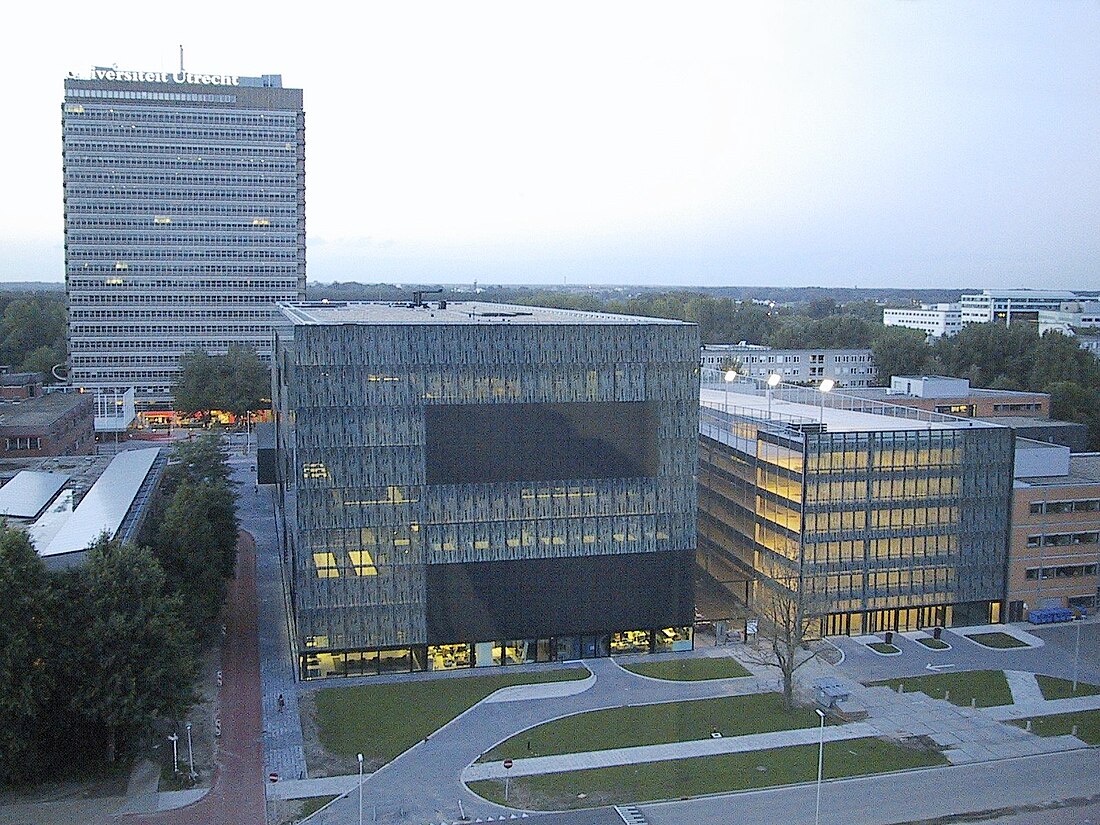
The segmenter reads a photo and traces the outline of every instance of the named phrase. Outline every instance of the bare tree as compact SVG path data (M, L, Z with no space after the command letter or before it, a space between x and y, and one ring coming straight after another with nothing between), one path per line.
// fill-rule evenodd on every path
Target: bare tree
M794 706L794 673L818 656L818 651L809 650L809 642L820 637L817 631L824 606L817 597L767 582L758 589L761 594L758 604L763 626L758 635L761 641L750 653L750 658L758 664L777 668L781 675L784 705L788 710Z

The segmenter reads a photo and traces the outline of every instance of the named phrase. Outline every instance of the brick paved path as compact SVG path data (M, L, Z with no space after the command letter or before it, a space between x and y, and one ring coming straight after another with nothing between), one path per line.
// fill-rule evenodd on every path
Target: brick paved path
M237 575L231 583L224 616L227 630L223 651L223 680L219 702L222 726L213 786L210 792L193 804L175 810L145 815L131 815L120 818L127 825L254 825L265 825L264 782L261 743L261 719L257 627L255 543L249 534L242 530L239 545Z

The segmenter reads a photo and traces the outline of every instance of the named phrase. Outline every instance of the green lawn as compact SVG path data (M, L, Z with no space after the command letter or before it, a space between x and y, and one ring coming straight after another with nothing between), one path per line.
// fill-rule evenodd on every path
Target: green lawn
M1032 732L1042 736L1053 736L1070 734L1074 725L1078 725L1077 737L1091 745L1100 745L1100 710L1091 710L1079 712L1037 717L1032 719ZM1011 723L1020 727L1026 727L1026 720L1015 720Z
M1100 694L1100 686L1090 684L1078 681L1076 694L1073 690L1073 684L1072 680L1042 675L1036 675L1036 679L1044 698L1048 700L1071 698L1077 696L1088 696Z
M923 637L916 639L919 643L930 649L937 650L949 649L950 645L944 641L930 637Z
M900 652L900 649L892 644L890 644L883 642L874 642L867 645L871 649L881 654L890 655L896 654Z
M688 658L673 660L650 662L640 662L622 665L626 670L640 675L658 679L671 680L693 681L745 677L753 675L732 657L707 658Z
M485 754L479 761L552 755L703 739L710 737L715 727L724 737L816 726L819 720L813 710L802 708L786 711L782 708L782 696L776 692L755 695L622 707L579 714L545 723L511 737Z
M300 821L315 813L330 802L337 798L334 794L325 796L308 798L301 801L300 808L296 821Z
M1022 641L1011 635L1003 632L992 632L986 633L970 634L966 637L984 646L992 648L1003 649L1030 647L1027 643Z
M510 804L544 810L581 808L685 797L806 782L816 780L818 745L812 744L752 752L692 758L510 779ZM825 744L823 777L834 778L944 765L948 762L938 751L911 749L873 738L865 738ZM470 783L470 790L494 802L503 803L504 786L502 781L489 780Z
M1011 693L1003 672L999 670L986 670L982 671L944 672L924 676L906 677L868 683L874 685L884 685L896 690L899 684L903 685L906 692L920 691L933 698L944 699L945 691L949 691L949 701L954 705L969 706L973 697L978 707L986 707L1013 704Z
M530 672L500 673L489 675L323 689L316 693L316 721L320 743L327 751L342 757L354 759L357 753L363 753L370 770L389 761L498 689L515 685L564 681L588 678L588 669L574 667Z

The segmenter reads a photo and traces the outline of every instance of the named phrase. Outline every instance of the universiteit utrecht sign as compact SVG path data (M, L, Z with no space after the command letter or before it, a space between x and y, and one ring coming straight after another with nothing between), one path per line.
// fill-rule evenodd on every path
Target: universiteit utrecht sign
M182 71L173 73L169 72L150 72L95 68L92 73L92 79L97 80L132 82L150 82L207 85L222 85L239 86L240 76L220 74L202 74Z

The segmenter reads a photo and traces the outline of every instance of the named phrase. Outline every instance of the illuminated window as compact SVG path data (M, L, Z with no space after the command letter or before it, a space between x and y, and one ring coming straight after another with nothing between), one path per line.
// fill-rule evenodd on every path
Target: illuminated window
M154 216L154 224L161 225L171 224L172 220L169 216Z
M270 226L270 220L263 218L257 218L252 220L252 226Z
M303 465L303 479L310 479L323 480L328 478L328 474L327 469L323 463L307 463Z
M331 552L320 552L312 554L317 570L318 578L333 578L340 577L335 554Z
M366 551L348 551L352 566L353 571L358 575L363 576L374 576L378 574L378 570L370 553Z

